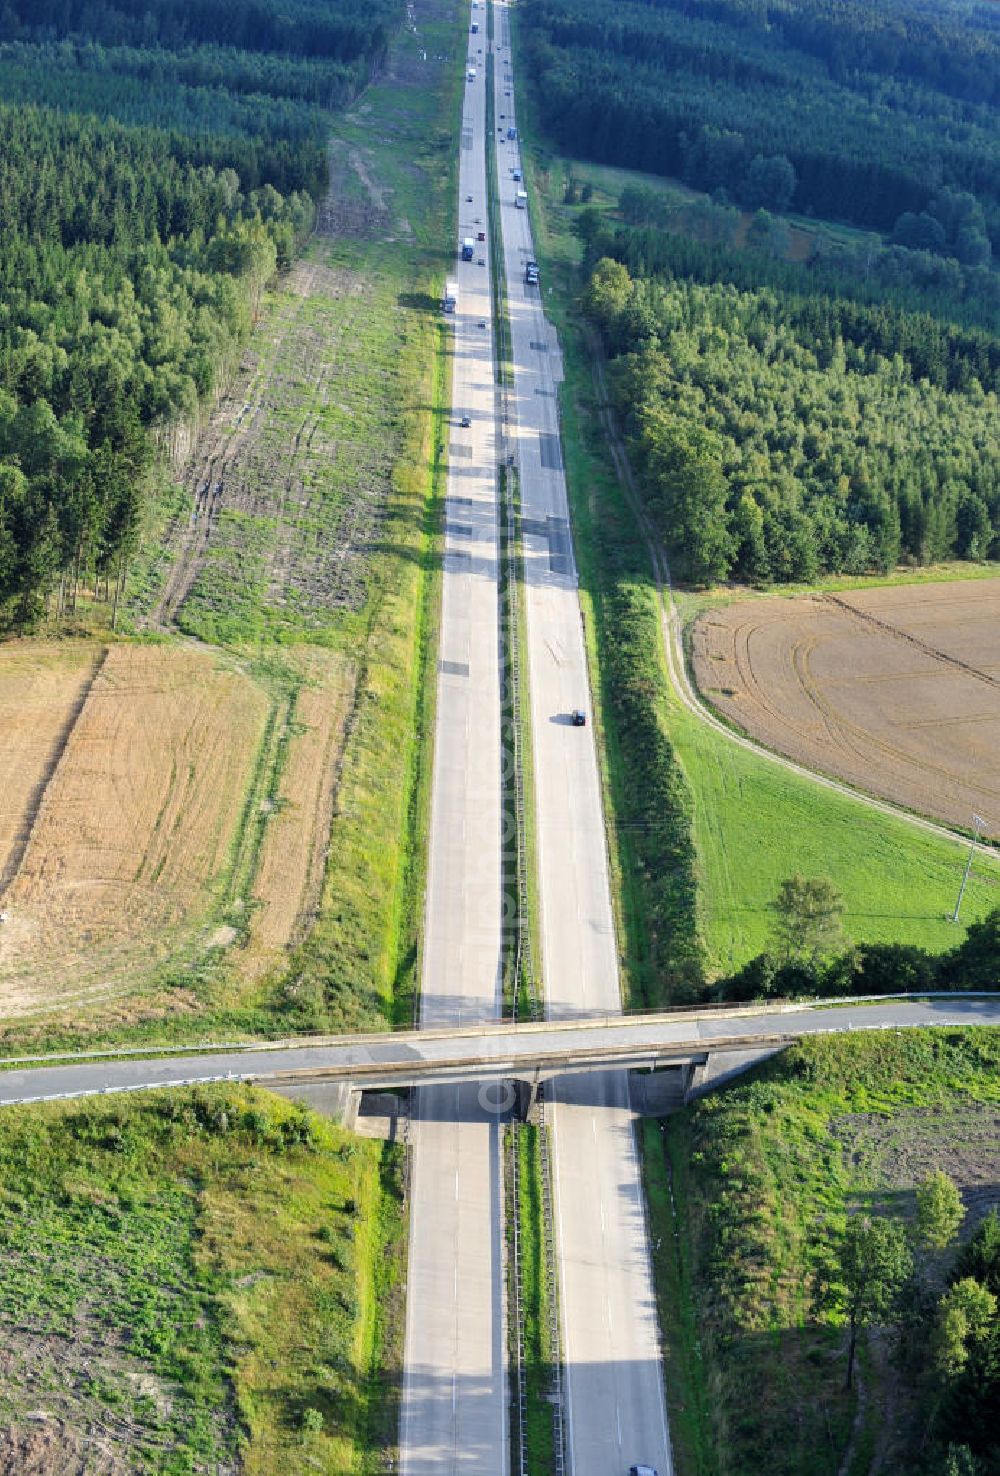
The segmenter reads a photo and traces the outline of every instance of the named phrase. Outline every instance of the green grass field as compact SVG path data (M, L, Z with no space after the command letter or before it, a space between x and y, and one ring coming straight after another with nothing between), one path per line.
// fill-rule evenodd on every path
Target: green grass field
M974 1029L857 1034L802 1042L741 1080L661 1124L646 1124L644 1158L652 1221L668 1395L678 1476L738 1476L763 1469L777 1476L837 1476L854 1420L857 1453L879 1444L887 1474L914 1470L903 1447L920 1420L883 1344L871 1337L863 1367L864 1404L844 1389L844 1327L837 1318L819 1319L812 1308L811 1276L850 1211L865 1207L910 1218L915 1185L937 1167L951 1175L973 1206L963 1233L968 1234L988 1206L999 1168L995 1122L1000 1099L1000 1031ZM861 1459L851 1470L868 1471Z
M33 1433L47 1432L49 1469L88 1469L102 1438L123 1471L169 1473L232 1469L268 1476L279 1470L364 1471L363 1453L374 1445L385 1470L385 1446L380 1446L378 1365L400 1314L398 1243L403 1233L399 1150L359 1140L276 1096L237 1087L151 1093L106 1101L8 1109L0 1120L4 1274L0 1297L4 1374L0 1400L0 1458L28 1461Z
M699 875L699 922L713 969L726 973L768 946L772 918L768 908L782 881L795 872L831 878L845 898L844 929L853 941L907 942L941 953L963 939L964 927L950 923L968 850L814 784L736 746L692 716L673 698L669 707L669 732L693 795L693 824ZM963 901L961 924L977 920L1000 903L1000 861L980 851Z

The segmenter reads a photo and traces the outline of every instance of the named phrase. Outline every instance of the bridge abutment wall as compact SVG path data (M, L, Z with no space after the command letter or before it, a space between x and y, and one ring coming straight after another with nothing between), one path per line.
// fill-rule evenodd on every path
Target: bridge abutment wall
M784 1044L776 1045L772 1044L767 1046L709 1053L704 1062L691 1064L682 1068L686 1078L682 1103L686 1104L725 1084L788 1047Z

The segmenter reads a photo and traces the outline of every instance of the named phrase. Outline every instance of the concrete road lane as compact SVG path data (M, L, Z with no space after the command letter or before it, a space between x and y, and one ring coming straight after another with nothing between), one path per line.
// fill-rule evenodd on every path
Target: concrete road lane
M459 285L453 340L453 371L437 711L420 1016L425 1027L493 1018L498 1008L501 909L498 597L495 486L495 414L491 330L491 306L489 252L476 238L487 222L484 73L477 50L483 39L468 36L477 75L465 85L459 175L458 227L449 277ZM401 1418L401 1467L407 1476L440 1476L460 1472L505 1476L507 1419L502 1296L500 1160L497 1123L479 1109L476 1088L422 1088L415 1107L404 1385ZM472 261L459 261L459 241L470 236L475 242Z
M441 1087L421 1089L410 1209L412 1226L408 1280L408 1330L401 1435L402 1469L408 1472L502 1473L506 1470L507 1409L504 1397L504 1338L500 1185L500 1146L498 1120L482 1112L475 1087ZM419 1315L420 1328L413 1326L413 1314Z
M498 139L501 210L515 372L518 455L526 569L526 600L544 985L549 1013L556 1016L621 1006L599 777L592 728L571 726L573 708L589 709L587 668L559 432L556 385L561 373L557 337L544 316L542 287L525 282L525 263L535 255L528 210L517 208L513 170L520 167L518 144ZM595 1101L594 1078L557 1080L551 1087L554 1177L570 1468L575 1476L610 1476L642 1461L667 1476L672 1469L641 1184L625 1075L604 1075ZM503 62L495 69L496 105L515 129L509 14L504 2L495 8Z

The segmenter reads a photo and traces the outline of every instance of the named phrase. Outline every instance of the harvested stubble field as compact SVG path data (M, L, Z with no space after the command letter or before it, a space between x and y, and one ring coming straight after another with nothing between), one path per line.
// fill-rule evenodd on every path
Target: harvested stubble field
M967 828L974 812L984 818L991 837L1000 835L1000 579L971 582L895 586L843 593L753 600L703 614L692 629L694 671L700 690L721 713L764 744L798 761L913 810Z
M251 984L303 940L319 909L345 724L354 684L354 666L337 652L309 648L288 652L279 670L258 680L235 661L207 651L172 645L60 645L23 641L0 652L0 785L6 797L0 828L0 903L7 917L0 929L0 1018L82 1007L92 1012L144 989L175 969L240 941L230 956L239 978ZM192 1003L173 991L176 1008Z
M0 647L0 767L2 799L0 803L0 896L15 874L30 834L30 825L46 783L54 769L65 742L105 654L105 647L95 644L62 645L20 642Z
M51 647L25 641L4 651L4 661L27 671L25 682L0 683L0 788L19 799L19 811L5 819L5 922L0 930L0 1015L31 1013L134 990L155 967L190 950L223 895L229 863L269 711L268 697L254 681L205 652L164 646L113 646L95 671L93 646L62 646L54 658ZM18 783L18 734L26 719L19 700L32 675L49 738L34 755L35 775Z

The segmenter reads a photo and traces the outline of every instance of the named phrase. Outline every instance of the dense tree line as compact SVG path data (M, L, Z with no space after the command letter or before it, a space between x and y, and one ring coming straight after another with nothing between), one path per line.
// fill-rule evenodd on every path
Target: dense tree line
M612 386L648 507L682 573L699 583L735 576L757 582L812 579L822 572L888 570L902 558L919 563L950 557L981 559L995 551L1000 524L1000 416L995 389L996 359L973 335L963 364L962 335L941 337L933 319L913 322L905 314L834 299L795 299L770 288L747 293L728 285L632 277L622 263L604 258L592 276L585 300L612 359Z
M5 0L0 13L0 41L71 39L100 42L107 46L156 46L170 51L216 44L256 53L282 53L293 56L330 58L350 63L363 56L376 63L384 54L390 31L400 12L395 0L368 0L363 9L345 0L217 0Z
M238 356L264 283L288 263L314 219L314 199L326 186L322 108L344 102L362 85L384 50L396 0L384 0L365 9L317 0L261 0L249 7L222 0L121 0L115 5L70 0L6 1L0 17L0 293L0 626L28 627L46 607L71 605L80 578L95 579L112 591L139 533L154 430L196 410ZM14 106L41 99L53 107Z
M18 102L62 109L71 98L74 111L124 122L200 134L246 136L263 141L292 141L298 154L322 161L325 121L323 109L343 106L365 81L367 68L336 63L315 64L284 57L265 57L259 69L245 53L212 49L204 66L198 52L186 54L58 43L31 45L16 43L0 47L0 98L9 103Z
M957 1238L967 1214L960 1189L946 1173L938 1169L916 1184L913 1220L859 1210L848 1217L840 1240L820 1255L813 1277L813 1309L842 1319L848 1326L847 1387L852 1388L858 1338L863 1329L878 1325L888 1333L889 1348L914 1408L905 1468L924 1476L989 1476L997 1471L1000 1450L995 1418L1000 1387L1000 1222L996 1209L986 1216L964 1243Z
M704 198L673 198L656 188L633 183L621 190L619 222L593 207L581 216L577 228L586 240L588 269L602 256L614 256L636 274L680 275L704 282L726 280L746 290L768 285L796 293L816 293L882 303L944 320L941 331L949 334L952 323L1000 334L1000 272L984 265L968 266L924 249L884 242L873 233L845 240L820 231L813 233L807 258L789 261L790 233L783 219L761 209L746 228L742 211Z
M815 951L808 953L783 949L779 938L772 949L755 957L734 974L717 981L712 987L713 997L729 1001L809 997L826 998L935 991L994 989L1000 976L1000 909L996 909L980 922L972 924L962 942L942 955L933 955L914 945L868 943L842 949L831 956Z
M916 0L867 6L813 0L768 4L753 0L616 0L526 0L523 10L525 53L543 123L558 145L575 155L682 178L699 189L718 192L748 208L794 208L888 232L898 229L901 245L924 244L974 264L988 259L992 243L1000 245L1000 130L997 125L1000 37L986 19L985 9L950 0L933 8ZM934 202L944 188L971 200L960 225L941 219Z

